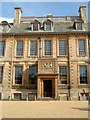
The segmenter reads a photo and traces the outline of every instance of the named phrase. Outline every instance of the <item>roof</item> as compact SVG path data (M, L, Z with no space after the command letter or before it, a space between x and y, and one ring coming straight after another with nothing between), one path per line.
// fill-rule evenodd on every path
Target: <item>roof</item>
M42 28L44 28L43 25L45 21L50 20L53 24L53 30L49 32L62 32L60 33L66 32L70 32L74 31L73 32L77 31L75 28L75 22L82 22L83 30L82 30L83 32L88 31L90 31L90 27L88 26L90 26L90 22L86 23L83 23L83 22L80 18L79 16L66 16L62 17L58 16L52 16L51 18L45 17L21 17L21 22L20 24L16 24L12 25L12 26L8 32L9 33L32 33L36 32L34 33L39 32L48 32L50 31L46 31ZM42 27L38 30L40 31L32 31L32 24L35 20L39 22L41 25Z
M70 31L68 32L72 31L78 31L76 30L75 30L74 23L75 22L56 22L54 23L53 24L53 31L51 32L67 32ZM9 33L28 33L35 32L31 30L31 26L32 28L31 23L22 23L20 24L15 25L10 29ZM90 32L88 25L90 25L90 23L84 24L83 22L83 31L88 31L89 30ZM36 32L48 32L50 31L46 31L43 29L38 29L40 30Z

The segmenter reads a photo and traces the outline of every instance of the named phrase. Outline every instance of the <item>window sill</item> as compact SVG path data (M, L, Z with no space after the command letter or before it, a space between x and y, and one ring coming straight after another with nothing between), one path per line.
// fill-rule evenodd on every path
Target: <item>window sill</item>
M0 58L4 58L6 56L0 56Z
M16 87L20 86L23 86L23 84L14 84L11 86L18 86Z
M42 57L53 57L53 55L45 55Z
M24 58L24 56L15 56L15 58Z
M77 57L86 57L88 55L77 55Z
M28 56L28 58L38 58L38 56Z
M86 88L90 87L90 85L88 84L79 84L78 87L81 88L86 87Z
M66 86L68 84L58 84L61 86Z
M59 55L56 57L68 57L68 55Z

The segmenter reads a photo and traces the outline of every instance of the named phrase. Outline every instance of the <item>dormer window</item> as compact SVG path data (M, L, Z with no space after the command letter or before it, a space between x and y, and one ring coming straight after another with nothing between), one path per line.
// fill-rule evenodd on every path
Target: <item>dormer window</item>
M83 23L79 22L75 24L76 30L82 30L82 24Z
M52 31L52 21L48 20L44 23L44 29L47 31Z
M10 24L6 21L2 21L0 25L0 32L7 32L9 30L10 26Z
M51 23L46 23L46 31L51 31Z
M38 31L39 29L40 24L36 19L32 24L32 30L34 31Z
M38 31L38 23L33 23L33 31Z

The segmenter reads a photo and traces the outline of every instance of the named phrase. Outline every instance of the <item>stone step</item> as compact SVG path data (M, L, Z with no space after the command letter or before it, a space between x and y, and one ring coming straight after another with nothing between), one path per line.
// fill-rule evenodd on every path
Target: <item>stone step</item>
M55 98L49 97L41 97L43 98L39 98L38 100L43 101L51 101L55 100Z

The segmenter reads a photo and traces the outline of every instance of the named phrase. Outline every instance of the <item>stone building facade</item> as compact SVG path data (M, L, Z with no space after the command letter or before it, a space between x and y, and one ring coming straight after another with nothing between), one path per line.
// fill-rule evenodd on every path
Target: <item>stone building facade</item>
M89 37L89 31L88 27L89 23L86 16L86 6L82 5L79 8L79 16L64 16L66 17L58 16L54 16L51 14L49 14L45 17L34 17L36 16L24 17L22 15L22 11L21 7L16 7L15 10L14 23L9 23L3 20L0 26L0 33L1 31L0 38L0 99L5 100L41 100L45 99L66 100L87 100L89 95L90 81L90 64L88 61L90 60Z

